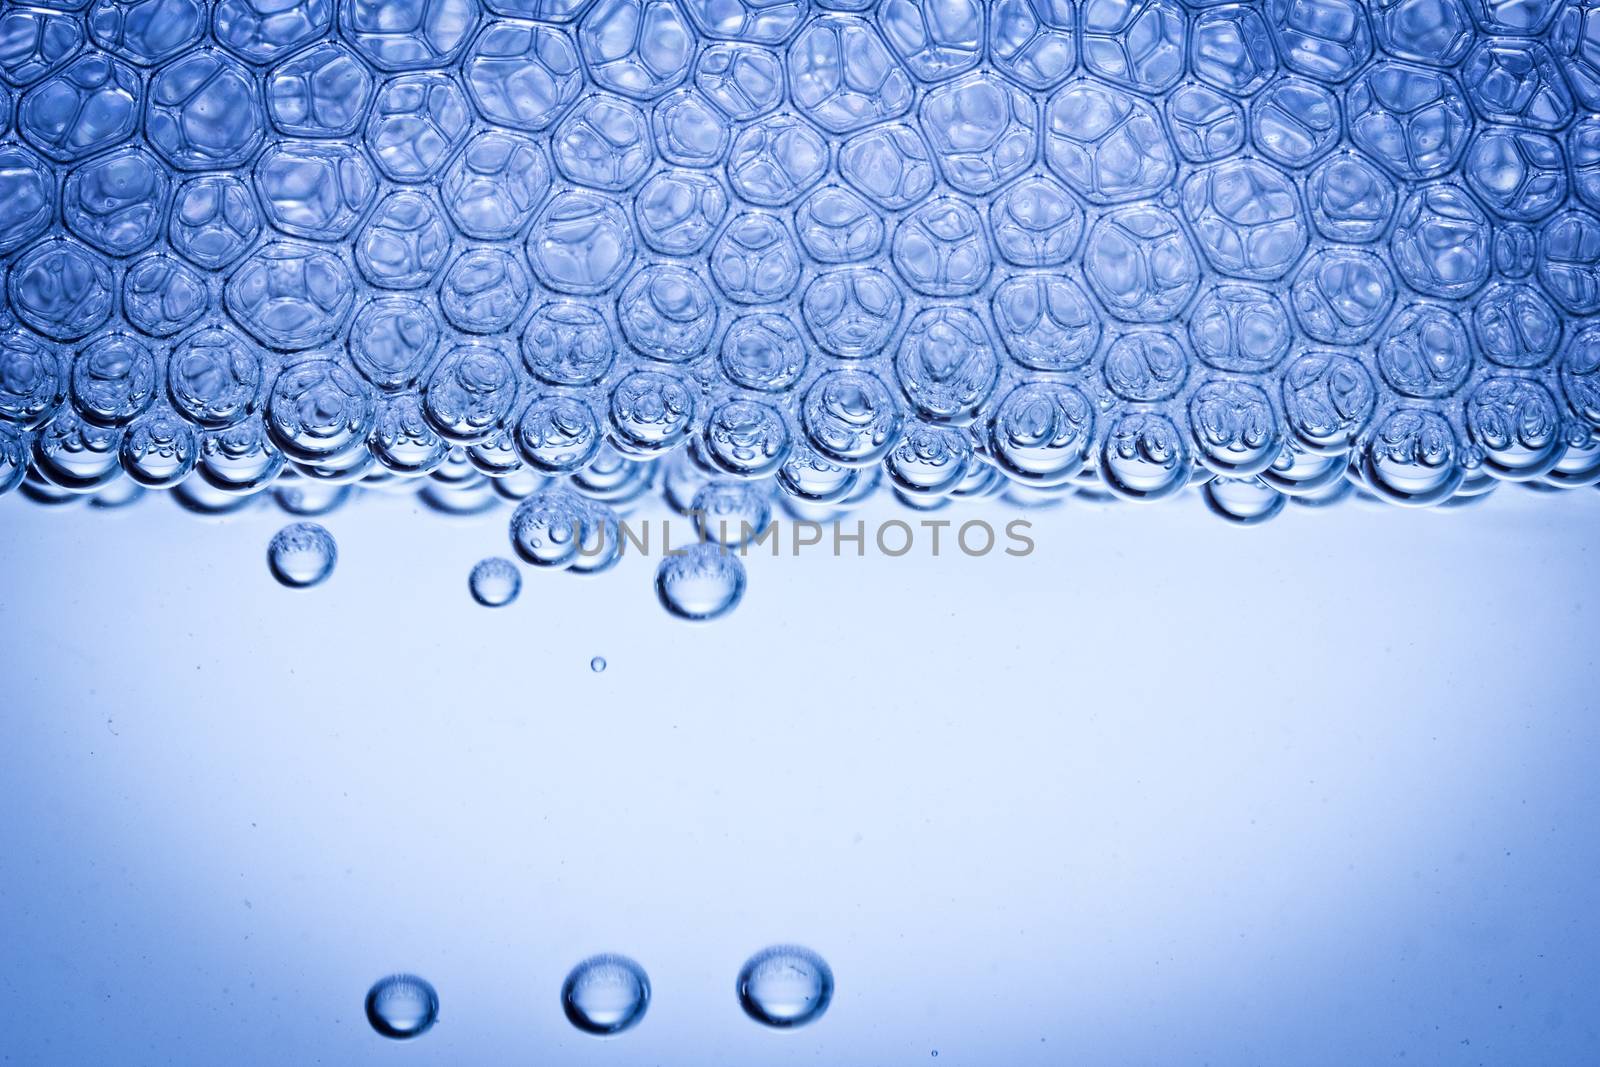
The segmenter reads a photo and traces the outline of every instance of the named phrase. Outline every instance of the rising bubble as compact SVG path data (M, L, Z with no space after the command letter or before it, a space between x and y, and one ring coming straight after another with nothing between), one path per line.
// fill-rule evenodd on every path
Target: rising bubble
M321 583L332 573L337 559L337 546L331 534L319 524L300 522L285 526L275 534L268 546L268 562L274 576L281 584L293 588L307 588Z
M416 1038L429 1030L436 1021L439 1009L438 996L430 983L419 977L407 974L398 974L382 978L372 986L365 999L365 1011L368 1021L376 1032L385 1037L398 1040Z
M754 1021L776 1028L794 1028L813 1022L825 1013L833 996L834 982L831 970L820 956L806 948L786 945L767 948L750 958L740 970L737 982L737 993L742 1008Z
M514 563L501 557L490 557L482 560L473 567L469 576L469 588L474 600L486 607L503 607L514 601L520 593L521 583L520 573Z
M657 570L655 585L660 602L673 615L687 620L704 621L718 618L728 613L740 602L746 583L744 567L736 556L719 545L699 542L663 559Z
M648 1008L651 992L649 979L640 965L625 956L605 954L593 957L578 964L565 979L561 993L562 1007L568 1020L582 1032L599 1036L616 1035L638 1024ZM591 665L596 671L604 669L604 660L596 656Z

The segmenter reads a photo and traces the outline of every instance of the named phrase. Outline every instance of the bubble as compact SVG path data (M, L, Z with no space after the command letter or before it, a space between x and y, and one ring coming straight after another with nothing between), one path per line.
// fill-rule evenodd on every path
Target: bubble
M289 588L307 588L320 584L331 575L337 560L337 546L331 534L321 524L299 522L285 526L274 535L268 546L268 564L275 578ZM374 986L374 994L369 994L369 1017L372 1011L372 997L378 990ZM389 1036L410 1036L401 1034Z
M690 508L694 515L698 532L703 539L731 547L741 547L766 530L771 521L771 493L767 483L720 479L701 486L694 495Z
M785 945L766 948L750 958L739 971L736 989L741 1007L755 1021L774 1028L788 1029L812 1023L825 1013L833 996L834 981L831 969L819 955L804 947Z
M473 597L480 605L493 608L506 606L515 601L521 590L521 575L514 563L501 557L488 557L474 565L469 575L469 589Z
M571 565L579 553L584 512L583 500L568 490L554 489L535 493L520 503L513 513L510 528L512 545L522 559L532 565L544 568L563 568Z
M591 671L595 673L600 673L604 672L607 666L607 662L604 657L596 656L591 659L590 664Z
M709 621L725 615L738 604L744 592L746 581L743 564L736 556L718 544L698 543L664 558L656 570L655 587L659 600L669 613L679 618L694 621Z
M381 979L370 988L365 1001L365 1013L370 1024L377 1033L388 1038L400 1040L418 1037L429 1030L437 1020L439 1003L435 990L426 980L410 974L398 974Z
M649 979L639 964L624 956L607 954L592 957L575 966L563 983L561 997L563 1010L568 1020L581 1031L598 1036L612 1036L626 1031L639 1023L647 1012L651 991ZM598 673L604 670L605 660L596 656L591 662L591 669Z
M1271 519L1283 510L1288 498L1259 478L1216 477L1207 482L1202 491L1206 505L1215 515L1239 525L1255 525Z

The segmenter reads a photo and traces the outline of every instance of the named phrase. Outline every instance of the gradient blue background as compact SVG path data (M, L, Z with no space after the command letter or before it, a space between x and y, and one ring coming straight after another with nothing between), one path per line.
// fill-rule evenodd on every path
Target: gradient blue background
M1360 505L1288 512L1257 530L1216 522L1194 498L1146 507L1069 505L1030 514L1039 548L1033 557L751 560L747 600L728 620L699 627L672 622L652 599L651 563L633 556L601 579L528 572L520 601L495 613L468 598L465 574L480 556L506 553L505 513L451 520L398 497L369 497L325 519L343 553L332 580L306 593L277 588L262 555L282 516L269 509L207 522L158 499L117 514L0 501L0 676L5 682L0 855L0 1061L13 1064L822 1064L1057 1065L1593 1064L1600 1061L1600 868L1596 634L1600 629L1600 493L1502 493L1473 509L1422 513ZM839 996L820 1024L792 1034L762 1030L737 1011L732 978L746 954L781 939L812 945L834 965ZM571 964L598 950L631 954L649 970L657 995L641 1027L611 1042L583 1037L561 1018L556 991ZM444 1004L436 1029L412 1044L385 1043L360 1016L367 984L396 968L427 975ZM993 502L972 514L1013 518Z

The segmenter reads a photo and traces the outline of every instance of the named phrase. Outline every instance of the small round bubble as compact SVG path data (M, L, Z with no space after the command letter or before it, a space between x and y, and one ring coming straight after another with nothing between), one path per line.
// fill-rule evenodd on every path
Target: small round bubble
M743 564L736 556L719 545L698 543L662 559L656 574L655 585L659 600L669 613L679 618L694 621L709 621L726 615L738 604L744 592L746 580Z
M337 546L331 534L320 524L301 522L282 527L268 545L268 561L272 574L283 585L292 588L307 588L320 584L330 576L337 561Z
M493 608L506 606L515 601L521 590L521 575L514 563L502 557L491 557L482 560L473 567L469 576L469 588L472 596L480 605Z
M596 656L591 659L590 664L591 671L595 673L600 673L604 672L607 666L607 662L604 657Z
M569 973L562 986L561 999L564 1013L573 1026L586 1033L598 1036L612 1036L632 1028L642 1020L649 1005L651 990L648 978L641 966L627 957L607 954L593 957L580 963ZM604 670L604 660L597 657L590 664L595 671Z
M381 1036L398 1040L415 1038L427 1032L436 1022L439 1009L438 996L431 984L419 977L407 974L398 974L381 979L372 986L365 999L365 1013L372 1028Z
M749 959L740 970L737 982L737 993L742 1009L755 1021L774 1028L793 1028L814 1022L825 1013L832 998L834 987L833 975L827 963L816 953L800 946L776 946L764 950Z

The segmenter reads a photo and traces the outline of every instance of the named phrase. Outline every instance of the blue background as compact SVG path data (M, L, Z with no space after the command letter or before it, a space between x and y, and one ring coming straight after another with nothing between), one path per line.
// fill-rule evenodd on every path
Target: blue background
M757 559L738 611L704 627L672 622L652 599L651 563L633 556L601 579L526 572L521 600L501 612L471 602L465 575L480 556L506 553L505 513L453 520L393 496L368 497L324 520L340 541L339 569L323 588L293 593L272 583L262 553L283 516L269 509L205 521L160 500L97 515L0 500L0 674L6 688L0 838L0 1061L18 1064L914 1064L1192 1064L1588 1064L1600 1061L1600 861L1595 674L1600 494L1503 492L1471 509L1415 513L1354 503L1241 530L1209 517L1197 500L1029 512L1039 549L1030 558ZM820 1024L791 1034L764 1030L740 1015L732 990L738 964L763 944L794 940L817 948L836 970L838 999ZM656 997L640 1028L608 1042L581 1036L562 1019L556 992L572 963L601 950L631 954L649 970ZM436 1029L410 1045L383 1041L360 1016L369 982L397 968L428 976L444 1004ZM991 501L970 512L1002 522L1014 513Z

